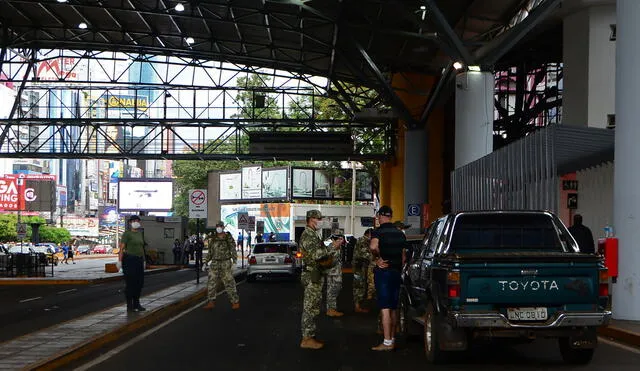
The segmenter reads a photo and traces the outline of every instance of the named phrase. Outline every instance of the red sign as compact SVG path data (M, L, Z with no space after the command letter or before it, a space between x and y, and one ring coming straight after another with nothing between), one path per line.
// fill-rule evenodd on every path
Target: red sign
M23 210L25 208L24 191L24 181L5 177L6 178L0 178L0 210L13 211Z
M63 57L54 59L42 61L38 65L36 77L41 80L53 81L57 81L61 79L68 80L78 80L78 74L74 70L76 63L76 58Z

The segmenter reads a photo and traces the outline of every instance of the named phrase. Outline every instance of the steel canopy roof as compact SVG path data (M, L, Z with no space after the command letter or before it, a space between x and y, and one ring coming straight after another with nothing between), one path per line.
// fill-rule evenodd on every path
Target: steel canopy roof
M179 56L196 59L228 61L232 63L274 68L372 86L380 86L380 76L368 61L373 63L381 73L396 72L414 72L437 74L450 62L456 49L436 20L436 15L428 5L434 5L471 53L481 47L503 30L527 1L519 0L342 0L316 0L312 1L272 0L181 1L185 9L180 12L176 10L177 1L151 0L67 0L32 1L28 0L8 0L0 3L2 46L14 48L101 50ZM79 28L81 23L86 23L86 29Z

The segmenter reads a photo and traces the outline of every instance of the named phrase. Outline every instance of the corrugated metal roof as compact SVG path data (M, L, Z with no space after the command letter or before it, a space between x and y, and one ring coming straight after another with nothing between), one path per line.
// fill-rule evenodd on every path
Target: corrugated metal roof
M555 125L541 130L550 130L554 139L554 154L557 172L560 175L581 170L614 160L615 136L615 130L565 125Z

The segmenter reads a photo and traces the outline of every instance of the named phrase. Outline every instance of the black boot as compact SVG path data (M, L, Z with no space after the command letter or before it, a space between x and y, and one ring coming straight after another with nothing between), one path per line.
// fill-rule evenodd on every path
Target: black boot
M134 306L133 304L134 311L138 312L142 311L146 311L146 308L142 307L140 304L139 298L135 298L133 301Z

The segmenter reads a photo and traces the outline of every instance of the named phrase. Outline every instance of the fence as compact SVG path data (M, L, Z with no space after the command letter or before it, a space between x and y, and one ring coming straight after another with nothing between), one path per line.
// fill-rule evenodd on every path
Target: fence
M37 253L35 254L31 253L29 254L10 254L0 255L0 277L45 277L46 275L47 258L45 254L41 253Z

